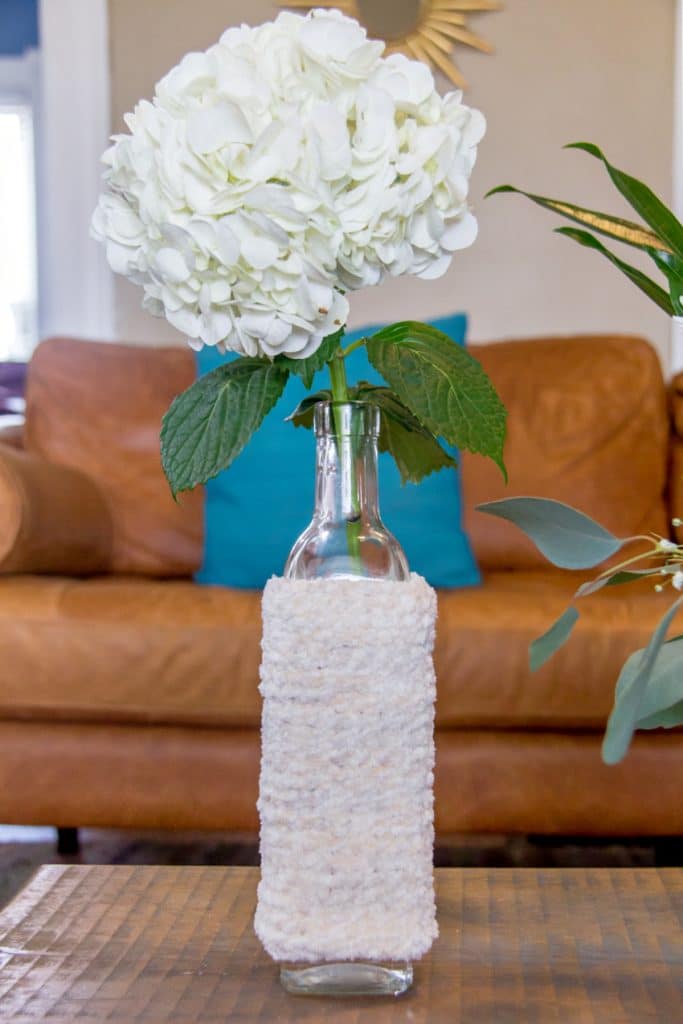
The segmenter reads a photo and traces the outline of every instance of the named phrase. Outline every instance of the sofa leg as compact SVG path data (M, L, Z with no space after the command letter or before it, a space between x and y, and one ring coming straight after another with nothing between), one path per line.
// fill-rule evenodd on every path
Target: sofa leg
M79 834L77 828L73 827L61 827L57 829L57 853L61 856L76 856L80 851Z

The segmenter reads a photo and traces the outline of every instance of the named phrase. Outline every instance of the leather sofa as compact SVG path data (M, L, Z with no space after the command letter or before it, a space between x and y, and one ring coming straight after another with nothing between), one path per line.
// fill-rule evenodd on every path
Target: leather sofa
M198 586L190 578L201 559L203 495L199 491L174 504L159 466L158 426L169 401L194 378L193 356L185 349L157 349L53 339L40 345L28 369L26 426L2 437L0 451L0 822L63 826L255 830L259 754L259 593ZM482 587L439 594L436 810L438 834L474 832L609 835L677 834L682 832L683 733L639 735L624 763L608 769L600 761L600 741L620 666L631 651L644 645L666 602L649 584L610 588L582 602L583 615L572 642L534 676L528 669L528 645L566 607L580 580L550 567L513 527L473 511L476 503L514 493L552 496L579 506L623 536L654 530L667 536L671 517L683 509L683 381L667 391L655 352L640 338L601 336L505 342L474 348L509 408L508 491L495 468L479 457L462 457L466 522L484 578Z

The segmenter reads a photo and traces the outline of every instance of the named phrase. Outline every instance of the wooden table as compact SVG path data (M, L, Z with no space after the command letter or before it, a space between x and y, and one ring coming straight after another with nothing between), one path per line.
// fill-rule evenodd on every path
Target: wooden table
M331 1021L355 1024L394 1022L468 1024L612 1024L683 1021L683 870L499 870L437 870L437 889L441 935L431 954L417 965L415 989L401 998L335 1000L288 996L280 987L275 966L264 954L251 929L258 870L249 868L48 866L40 870L27 887L0 916L0 1020L13 1022L47 1020L54 1024L162 1022L215 1024L227 1021Z

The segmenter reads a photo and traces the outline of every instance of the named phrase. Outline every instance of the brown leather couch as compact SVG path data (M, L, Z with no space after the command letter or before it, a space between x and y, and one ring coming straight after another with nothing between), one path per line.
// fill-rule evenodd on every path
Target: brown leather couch
M202 493L173 502L159 466L158 424L172 397L194 379L192 354L182 349L152 349L52 339L39 347L29 369L26 428L0 447L0 822L77 826L255 830L259 742L258 668L260 627L258 594L196 585L190 579L202 556ZM552 569L514 528L473 511L474 504L506 493L496 469L483 459L465 456L463 470L467 523L485 579L481 588L441 593L436 661L438 675L436 809L439 833L673 834L682 832L683 733L653 733L638 737L625 763L610 769L600 763L600 742L620 665L632 650L645 644L667 601L650 586L612 588L584 601L582 618L572 642L535 676L527 668L527 645L566 607L579 580ZM576 504L622 535L654 530L667 534L670 515L683 509L683 380L674 383L672 417L657 357L639 338L582 337L498 343L475 349L509 408L508 494L550 495Z

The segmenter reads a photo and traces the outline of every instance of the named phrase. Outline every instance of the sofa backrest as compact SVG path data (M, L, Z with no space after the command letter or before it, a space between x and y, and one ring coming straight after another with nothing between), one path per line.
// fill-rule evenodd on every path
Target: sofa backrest
M474 511L477 503L520 494L553 497L581 508L621 536L651 531L668 533L665 497L669 430L665 388L657 355L645 340L629 337L587 336L494 343L471 348L493 380L509 412L506 459L510 480L507 487L490 459L462 454L466 525L482 569L534 569L548 564L524 536L511 525ZM160 420L173 398L195 379L194 355L186 348L151 348L60 339L45 341L37 350L28 369L26 447L51 461L80 469L98 484L108 503L114 527L113 571L163 576L190 575L201 563L203 539L203 501L201 489L173 501L160 465L159 434Z
M173 500L160 463L159 433L161 418L175 396L191 384L195 377L193 354L186 348L152 348L54 338L40 344L31 361L28 372L25 447L53 462L77 468L97 483L107 502L113 523L112 572L162 576L188 576L201 564L203 541L203 507L201 491L181 495L178 504Z
M493 381L509 413L505 458L510 480L508 486L489 459L463 454L463 483L466 525L480 566L485 569L534 569L548 565L542 555L514 526L474 510L477 503L520 495L551 497L576 506L622 537L655 531L667 536L669 531L666 495L669 425L665 385L656 351L642 338L623 336L580 336L513 341L470 347Z

